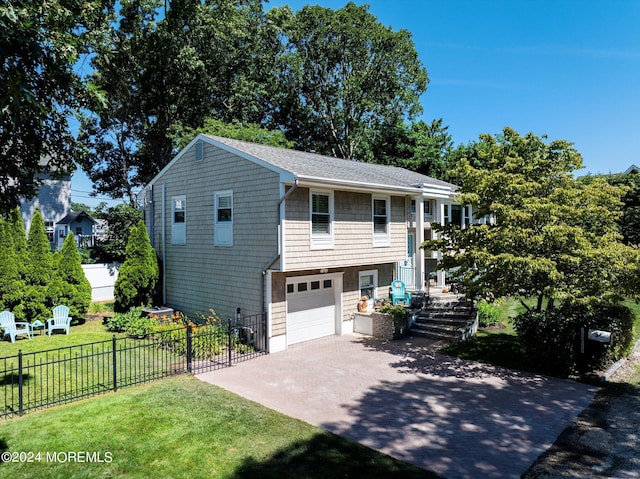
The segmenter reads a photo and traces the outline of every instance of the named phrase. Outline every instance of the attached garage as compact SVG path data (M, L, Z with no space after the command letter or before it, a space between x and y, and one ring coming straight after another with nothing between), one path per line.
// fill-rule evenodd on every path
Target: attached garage
M287 312L286 323L287 345L289 345L338 333L336 326L337 320L340 316L340 296L342 285L341 277L334 275L316 275L314 276L295 277L287 279Z

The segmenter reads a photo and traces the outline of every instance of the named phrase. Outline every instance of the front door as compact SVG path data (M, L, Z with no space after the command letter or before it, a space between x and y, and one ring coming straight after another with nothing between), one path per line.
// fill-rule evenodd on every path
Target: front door
M406 266L413 268L415 265L415 233L407 233L407 261Z

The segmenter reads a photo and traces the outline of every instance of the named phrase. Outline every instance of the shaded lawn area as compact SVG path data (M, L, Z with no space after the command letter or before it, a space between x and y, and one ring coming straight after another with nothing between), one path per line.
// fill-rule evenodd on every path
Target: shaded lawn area
M437 478L435 475L266 408L187 375L182 375L73 404L29 414L20 418L0 422L0 450L42 452L42 460L31 463L0 463L0 476L15 478L94 478L113 477L146 478L151 476L181 478L357 478ZM46 452L85 451L89 454L100 453L100 458L112 457L111 462L91 463L68 462L46 463Z
M440 350L440 353L508 368L535 373L545 373L530 362L521 350L519 339L510 319L526 310L518 300L510 299L501 305L502 313L500 326L479 329L475 336L466 341L450 345ZM634 327L636 341L640 339L640 305L633 301L628 300L622 303L634 311L636 318Z

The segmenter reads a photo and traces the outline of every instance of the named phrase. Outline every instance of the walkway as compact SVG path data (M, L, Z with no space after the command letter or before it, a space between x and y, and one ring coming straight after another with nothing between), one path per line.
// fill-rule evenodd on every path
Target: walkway
M334 336L295 345L286 351L261 357L226 369L200 375L200 379L217 385L266 406L448 478L518 478L593 399L596 388L569 381L512 371L433 353L435 342L420 338L386 342L359 335Z

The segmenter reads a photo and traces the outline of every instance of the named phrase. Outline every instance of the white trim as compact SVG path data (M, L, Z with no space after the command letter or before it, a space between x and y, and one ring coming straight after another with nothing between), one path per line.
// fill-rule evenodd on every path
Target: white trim
M214 192L214 246L222 246L229 247L233 246L233 236L234 213L233 190L223 190L225 191ZM219 221L218 214L220 198L226 198L231 197L231 203L230 207L231 211L231 221Z
M391 245L391 201L389 196L372 195L371 206L372 218L371 216L372 226L373 247L387 247ZM385 227L385 233L380 233L375 231L375 201L384 201L385 203L386 222Z
M186 244L186 218L187 214L186 207L186 195L177 195L171 197L171 244L176 245L182 245ZM182 222L175 222L176 209L183 210L184 218Z
M359 295L359 300L361 296L363 287L362 284L362 278L365 276L372 276L373 280L372 289L372 294L367 303L367 311L373 310L374 300L379 297L378 294L378 269L372 270L360 271L358 277L359 289L358 287Z
M334 248L334 192L329 190L319 190L309 189L309 224L310 246L310 250L325 250ZM313 199L314 195L328 196L329 222L329 233L327 234L313 232ZM323 213L315 213L318 214L325 214Z

